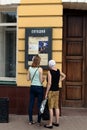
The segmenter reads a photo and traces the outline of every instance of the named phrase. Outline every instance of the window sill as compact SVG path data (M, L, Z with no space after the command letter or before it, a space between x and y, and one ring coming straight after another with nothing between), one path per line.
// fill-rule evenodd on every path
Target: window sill
M0 85L11 85L14 86L12 85L16 86L16 82L14 81L0 81Z
M3 77L0 77L0 85L9 85L12 86L10 85L14 86L12 85L16 86L16 78Z

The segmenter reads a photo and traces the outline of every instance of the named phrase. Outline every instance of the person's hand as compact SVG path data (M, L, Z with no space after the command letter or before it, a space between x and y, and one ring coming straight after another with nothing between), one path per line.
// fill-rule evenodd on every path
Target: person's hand
M47 99L47 94L45 94L45 99Z

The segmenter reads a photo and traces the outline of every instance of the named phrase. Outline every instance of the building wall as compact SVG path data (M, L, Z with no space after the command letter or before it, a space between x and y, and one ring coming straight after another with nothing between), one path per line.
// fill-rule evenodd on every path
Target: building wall
M61 0L27 0L21 0L21 2L19 6L18 7L18 34L17 51L17 82L17 86L29 86L30 84L26 79L27 70L25 68L25 28L28 27L52 27L52 58L57 62L57 66L61 71L62 69L62 32L63 22L62 18L63 12L63 8ZM46 75L46 71L44 69L44 71Z
M21 0L20 1L19 5L17 5L18 20L17 23L17 51L16 55L17 59L16 63L17 63L16 69L17 67L16 74L17 74L16 78L16 82L17 84L10 83L4 84L0 84L0 98L5 97L9 98L9 113L22 114L28 114L28 110L29 96L30 88L28 87L30 84L31 83L26 80L27 71L25 68L25 28L28 27L52 27L52 58L57 61L57 66L61 71L62 69L62 32L63 22L62 18L63 14L63 8L61 0ZM10 3L9 3L6 1L2 2L4 1L2 0L0 4L4 4L2 6L4 7L5 3L6 4L11 4L11 0ZM35 101L34 114L37 113L37 104ZM48 71L44 70L44 74L48 73L46 72ZM1 38L0 41L2 40ZM44 89L45 92L45 87ZM44 85L45 86L45 82Z

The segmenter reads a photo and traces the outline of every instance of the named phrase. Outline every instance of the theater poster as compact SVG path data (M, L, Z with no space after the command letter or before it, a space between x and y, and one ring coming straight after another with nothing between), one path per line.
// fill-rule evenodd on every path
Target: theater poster
M46 69L48 65L48 61L50 60L52 56L51 57L52 51L52 28L26 28L25 33L25 68L27 68L32 64L32 60L34 56L38 54L41 58L41 61L40 66L41 66L45 69Z

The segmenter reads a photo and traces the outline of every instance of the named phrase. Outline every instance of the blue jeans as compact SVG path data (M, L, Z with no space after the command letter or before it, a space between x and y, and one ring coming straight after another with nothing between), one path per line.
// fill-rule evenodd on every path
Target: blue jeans
M41 121L41 116L39 112L42 100L43 100L43 86L37 86L31 85L30 90L30 95L29 108L28 113L29 111L29 121L32 122L33 120L32 116L33 114L33 110L35 98L39 99L37 100L38 114L37 122L40 123Z

